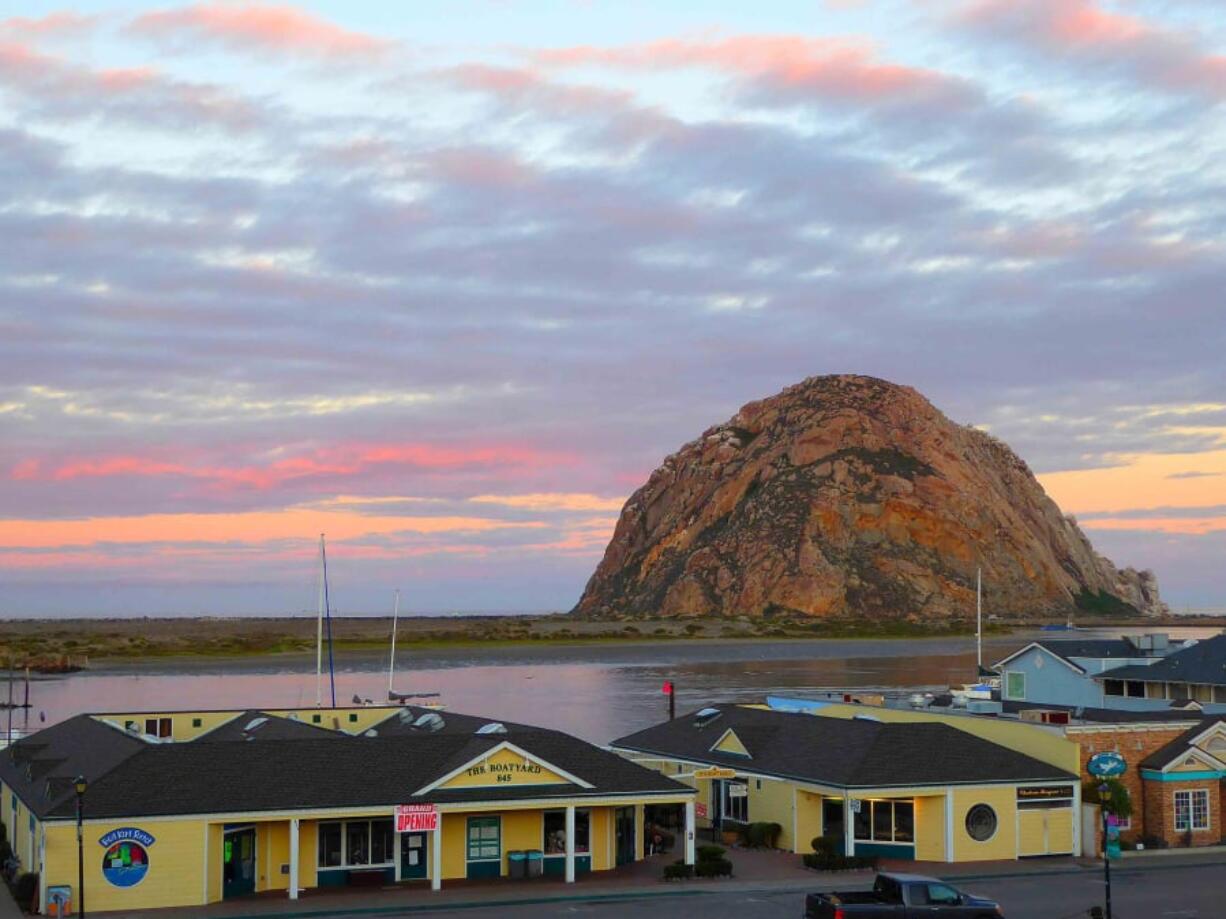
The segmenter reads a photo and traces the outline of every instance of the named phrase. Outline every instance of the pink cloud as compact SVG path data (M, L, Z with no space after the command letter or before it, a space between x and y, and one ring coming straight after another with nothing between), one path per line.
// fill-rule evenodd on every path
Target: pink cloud
M601 66L638 70L660 70L695 67L713 69L753 81L762 89L793 94L807 94L845 103L935 102L948 107L959 107L975 101L979 94L966 82L932 70L880 61L870 44L857 40L779 36L737 36L709 41L670 39L632 46L614 47L583 46L537 52L533 57L541 66L553 67Z
M347 478L375 470L402 467L440 473L487 469L504 471L531 470L573 464L576 460L570 455L511 444L480 446L446 447L418 444L359 444L321 449L265 463L253 462L237 465L219 465L201 457L199 461L131 455L71 458L48 464L29 457L10 468L9 478L21 481L65 482L75 480L126 477L149 478L174 477L200 481L217 490L269 490L298 480Z
M0 20L0 34L5 34L35 39L39 38L71 35L75 36L92 30L97 23L99 17L80 14L69 11L58 11L38 18L16 17Z
M208 42L235 49L265 53L272 52L294 55L304 54L329 58L355 58L381 54L393 45L389 41L346 29L290 6L208 2L177 9L143 14L131 23L130 32L157 40L175 43Z
M955 23L1009 42L1020 43L1048 54L1126 74L1138 81L1164 91L1191 92L1219 100L1226 98L1226 56L1207 53L1196 34L1164 28L1138 17L1106 10L1091 0L975 0L957 12Z

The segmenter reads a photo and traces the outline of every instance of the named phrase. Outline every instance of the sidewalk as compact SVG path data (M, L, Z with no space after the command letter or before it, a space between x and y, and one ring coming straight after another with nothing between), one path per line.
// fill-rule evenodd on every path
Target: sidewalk
M426 884L369 890L306 890L298 901L291 901L284 893L264 894L206 906L142 911L138 913L105 913L108 919L261 919L274 916L283 919L328 919L332 917L374 917L542 903L635 901L651 898L688 899L739 893L773 894L868 887L876 874L871 871L824 873L804 869L799 856L777 851L731 849L735 875L732 879L664 882L661 877L663 866L675 860L675 855L655 856L599 876L583 876L573 885L551 877L526 881L448 881L440 892L431 891ZM1101 871L1101 861L1068 858L958 864L883 861L880 869L930 874L960 885L972 885L977 880L1050 875L1091 874ZM1127 874L1200 866L1221 866L1222 858L1218 855L1114 865L1112 871ZM10 919L1 908L0 919Z

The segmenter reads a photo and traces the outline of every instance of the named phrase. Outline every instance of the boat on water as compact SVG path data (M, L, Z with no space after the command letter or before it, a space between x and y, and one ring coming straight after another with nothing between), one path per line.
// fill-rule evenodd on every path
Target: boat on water
M1064 624L1045 624L1040 627L1040 631L1051 632L1057 632L1078 631L1081 629L1070 621Z

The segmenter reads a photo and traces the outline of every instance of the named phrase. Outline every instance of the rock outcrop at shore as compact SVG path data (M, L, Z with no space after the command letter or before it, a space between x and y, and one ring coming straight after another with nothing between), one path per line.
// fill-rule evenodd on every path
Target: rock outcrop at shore
M1082 611L1158 614L1164 611L1152 572L1118 568L1095 551L1078 526L1048 497L1025 463L1002 442L979 430L951 422L915 390L866 376L813 377L772 397L746 405L727 423L711 428L666 459L624 506L612 539L574 612L585 616L788 616L938 620L974 616L976 569L982 567L986 612L1011 616L1063 616Z

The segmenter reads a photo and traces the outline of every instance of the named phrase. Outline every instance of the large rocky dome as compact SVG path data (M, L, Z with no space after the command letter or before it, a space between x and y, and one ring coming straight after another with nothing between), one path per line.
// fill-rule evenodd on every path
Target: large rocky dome
M1067 615L1081 609L1155 614L1163 611L1152 573L1118 568L1095 551L1073 520L1064 516L1020 458L990 434L951 422L915 390L864 376L813 377L772 397L746 405L727 423L713 427L666 459L624 506L613 537L574 612L591 616L796 616L936 620L974 614L976 569L982 566L987 612L1013 616Z

